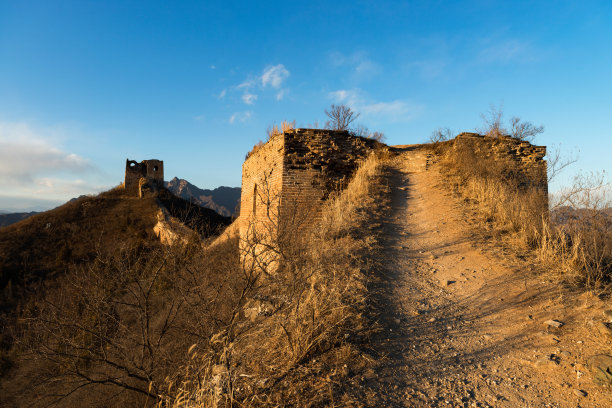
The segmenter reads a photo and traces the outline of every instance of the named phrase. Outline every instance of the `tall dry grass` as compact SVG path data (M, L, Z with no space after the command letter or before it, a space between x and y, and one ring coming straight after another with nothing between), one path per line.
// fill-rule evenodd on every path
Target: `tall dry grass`
M435 145L441 170L455 190L474 205L480 215L502 235L511 234L526 247L535 251L537 258L560 278L568 282L584 285L588 289L609 293L612 280L612 215L610 211L609 191L600 179L589 183L582 179L566 190L558 200L565 205L566 216L558 218L559 208L549 211L547 195L529 186L522 177L519 166L512 161L502 162L478 155L467 146L456 150L451 143Z
M304 217L288 217L297 223L281 226L290 230L276 236L288 237L294 231L293 240L265 241L273 255L261 251L249 251L253 256L267 258L277 255L279 262L242 262L243 274L251 276L251 284L245 292L232 322L205 342L193 346L190 350L191 361L175 376L168 379L168 388L159 406L176 407L266 406L319 404L332 405L341 383L341 373L347 371L358 351L352 342L365 330L364 314L366 295L365 259L359 255L368 252L375 241L373 237L364 236L361 228L366 219L368 207L373 206L374 192L381 185L377 179L382 173L379 156L373 154L362 163L346 189L333 195L324 203L318 223L304 228ZM262 242L243 242L240 249L244 251ZM261 271L262 265L273 265L272 269Z

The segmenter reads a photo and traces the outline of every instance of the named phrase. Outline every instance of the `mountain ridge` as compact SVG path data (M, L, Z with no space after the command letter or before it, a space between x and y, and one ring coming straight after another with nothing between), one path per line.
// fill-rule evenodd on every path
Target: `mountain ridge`
M241 187L233 187L221 186L212 190L199 188L185 179L181 179L174 177L173 179L164 183L165 187L174 194L179 197L192 202L203 207L212 209L224 216L233 216L239 213L238 209L239 205L241 191Z

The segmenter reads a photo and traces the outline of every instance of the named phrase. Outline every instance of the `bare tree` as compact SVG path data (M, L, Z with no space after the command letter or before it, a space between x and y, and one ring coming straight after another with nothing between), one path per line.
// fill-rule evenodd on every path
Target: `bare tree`
M385 141L386 137L383 132L376 131L369 134L368 137L382 143L383 142Z
M547 169L548 181L549 183L555 179L564 169L574 163L578 161L578 156L575 154L571 156L567 157L562 156L561 151L559 147L555 147L547 150Z
M536 126L529 122L522 122L520 118L516 117L511 117L511 123L510 136L519 139L524 140L531 141L539 134L544 133L544 125Z
M523 121L518 117L512 117L510 120L510 128L509 130L504 126L503 115L504 117L503 104L499 104L499 108L491 103L488 112L481 114L484 126L479 132L488 136L495 137L499 137L507 135L517 139L531 141L538 135L544 132L544 126L542 125L537 126L530 122Z
M351 123L355 121L359 117L359 113L354 112L349 106L345 105L338 105L332 104L330 108L325 110L325 114L330 118L326 123L326 128L333 130L349 130Z
M500 137L505 135L508 133L506 129L503 128L503 103L498 108L494 104L490 104L489 110L485 113L481 113L481 117L483 121L484 128L480 129L479 132L492 137Z
M358 124L350 130L350 133L355 136L370 138L382 143L386 138L383 132L378 131L370 132L369 128L362 124Z
M445 128L439 128L433 131L431 135L430 136L430 142L433 143L437 143L449 140L453 138L453 133L451 129L447 127L443 127Z

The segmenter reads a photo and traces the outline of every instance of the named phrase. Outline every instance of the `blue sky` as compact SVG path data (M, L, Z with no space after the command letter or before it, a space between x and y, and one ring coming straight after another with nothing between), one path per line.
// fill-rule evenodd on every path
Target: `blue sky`
M483 1L368 1L260 2L48 1L0 1L0 209L49 208L77 195L101 191L121 183L126 159L164 159L166 180L178 175L203 188L240 185L242 162L247 151L264 136L268 125L294 119L301 128L325 123L324 109L332 103L347 103L362 114L358 121L372 130L384 131L388 144L424 143L435 128L448 127L457 133L482 126L480 114L501 103L508 119L513 115L546 127L535 143L559 147L569 154L579 151L579 161L553 186L553 190L580 171L612 170L612 1Z

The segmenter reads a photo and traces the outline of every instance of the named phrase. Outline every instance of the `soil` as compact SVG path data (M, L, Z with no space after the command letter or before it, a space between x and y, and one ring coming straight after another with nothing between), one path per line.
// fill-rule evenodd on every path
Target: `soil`
M543 273L533 255L491 239L465 203L446 188L435 166L415 165L415 161L424 161L417 149L406 147L388 164L388 176L392 207L383 222L383 257L385 266L374 289L375 299L379 306L381 331L371 339L371 358L375 367L361 376L360 405L402 407L612 407L612 390L595 384L587 366L587 359L595 354L612 354L612 335L605 330L603 311L611 307L594 294L563 286L550 272Z

